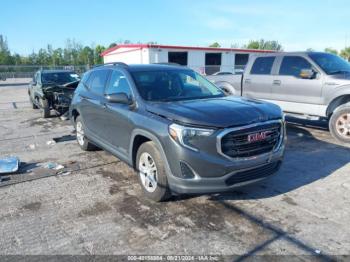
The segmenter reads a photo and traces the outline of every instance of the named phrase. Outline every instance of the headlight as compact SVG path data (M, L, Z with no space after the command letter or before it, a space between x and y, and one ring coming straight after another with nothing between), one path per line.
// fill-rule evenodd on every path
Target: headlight
M195 148L191 142L199 138L200 137L207 137L213 134L214 130L210 129L195 128L183 126L176 124L171 124L169 127L169 135L176 141L183 146L190 149L196 151L200 151L196 148Z

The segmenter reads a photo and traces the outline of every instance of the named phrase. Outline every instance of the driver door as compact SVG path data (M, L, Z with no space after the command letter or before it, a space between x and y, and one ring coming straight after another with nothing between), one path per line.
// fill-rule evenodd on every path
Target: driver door
M299 109L304 112L305 110L303 103L306 107L311 108L307 105L320 105L322 102L321 96L322 92L322 78L313 65L305 58L301 56L283 56L281 59L278 74L274 76L271 95L271 100L287 102L289 103L283 103L283 110L291 112L295 112ZM302 78L300 75L303 69L311 69L316 72L313 77L309 79ZM295 105L297 105L296 103L300 104L300 107Z
M124 154L128 153L130 139L133 126L129 119L129 117L132 112L130 108L130 105L118 103L112 103L105 100L105 111L102 119L103 123L102 139L106 141L110 146ZM131 89L129 81L123 72L117 70L113 70L111 74L110 79L106 87L104 95L106 96L111 94L120 93L125 93L131 100L132 94Z

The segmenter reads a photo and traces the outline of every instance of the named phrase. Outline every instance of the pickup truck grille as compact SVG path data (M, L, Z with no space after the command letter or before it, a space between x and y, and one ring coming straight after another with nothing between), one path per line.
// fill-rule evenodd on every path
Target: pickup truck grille
M282 128L281 122L274 122L251 127L234 129L226 134L221 138L221 153L231 158L239 158L252 157L263 154L268 153L274 150L280 143Z

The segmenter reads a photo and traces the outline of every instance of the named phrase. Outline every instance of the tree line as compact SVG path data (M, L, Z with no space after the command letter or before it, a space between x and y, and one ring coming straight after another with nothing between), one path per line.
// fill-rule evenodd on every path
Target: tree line
M118 42L112 43L106 47L102 45L85 46L73 39L67 39L64 48L54 48L49 43L45 48L41 48L36 52L33 51L30 55L22 55L15 53L11 53L6 38L0 34L0 65L38 65L55 66L78 65L94 65L103 63L103 59L100 54L107 49L118 44L128 44L133 42L126 40L119 40ZM247 44L240 46L237 44L231 44L231 48L239 48L283 51L283 46L277 41L260 39L262 40L250 40ZM350 61L350 47L347 47L342 50L338 50L331 48L327 48L323 51L343 56L346 60ZM212 47L221 47L219 43L215 42L209 46ZM156 44L156 42L147 42L150 44Z
M278 41L272 40L267 40L262 39L258 40L252 40L247 43L249 44L245 44L241 46L237 44L232 44L231 47L234 48L256 49L263 50L268 50L283 51L283 47ZM324 52L331 53L343 57L345 60L350 61L350 46L340 50L339 50L329 47L324 49ZM221 47L219 43L218 42L214 42L214 43L209 46L211 47ZM305 50L308 51L315 51L314 49L310 48L309 48Z

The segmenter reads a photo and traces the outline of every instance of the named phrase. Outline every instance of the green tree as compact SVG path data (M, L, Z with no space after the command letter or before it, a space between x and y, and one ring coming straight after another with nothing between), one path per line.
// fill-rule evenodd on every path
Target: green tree
M6 38L2 35L0 35L0 64L12 64L13 62L11 56L11 54L9 50Z
M325 48L324 52L325 50L325 52L333 54L338 55L338 51L335 49L328 47L329 48Z
M215 42L210 45L208 46L211 47L216 48L220 48L221 47L219 43L217 42Z
M348 61L350 61L350 47L348 47L344 48L342 51L341 49L340 56L342 57Z
M249 49L269 50L282 51L283 49L282 45L277 41L273 40L268 40L266 41L263 39L259 40L250 40L248 44L243 47Z
M94 64L102 64L103 62L103 58L101 56L102 52L106 50L106 48L105 47L101 45L97 45L95 48L94 53Z

